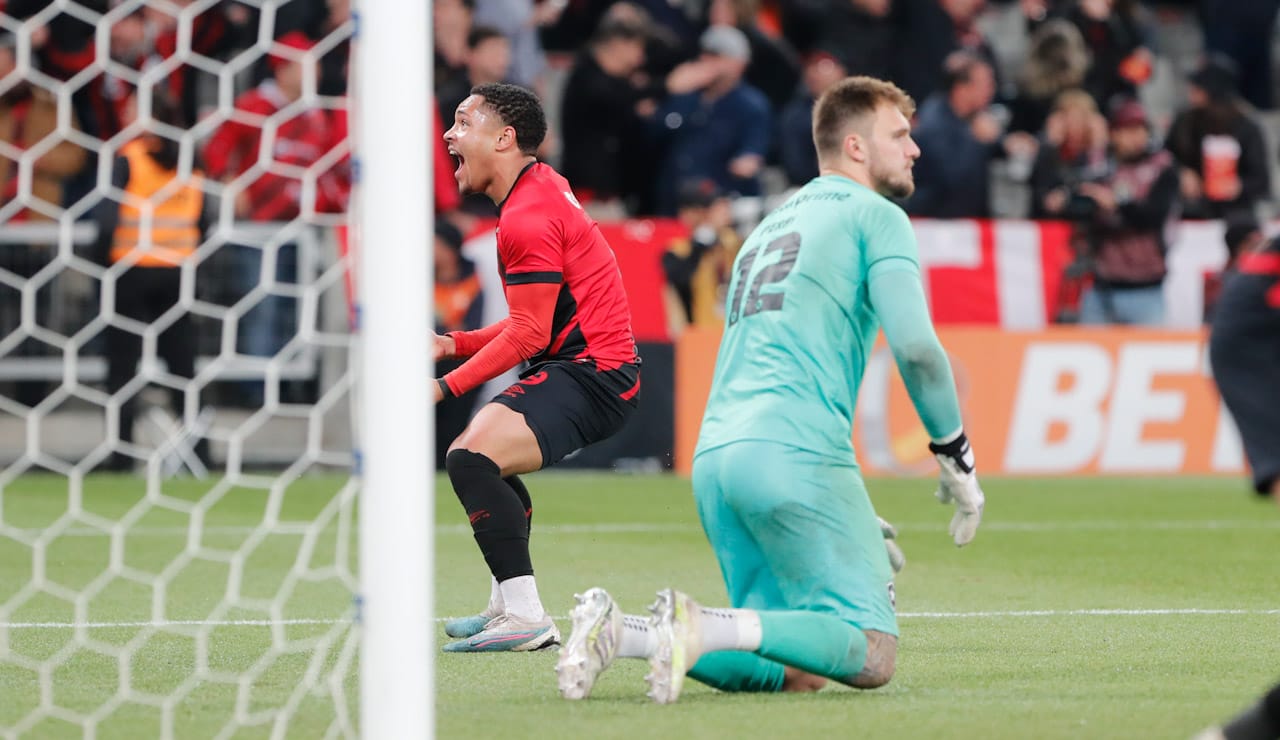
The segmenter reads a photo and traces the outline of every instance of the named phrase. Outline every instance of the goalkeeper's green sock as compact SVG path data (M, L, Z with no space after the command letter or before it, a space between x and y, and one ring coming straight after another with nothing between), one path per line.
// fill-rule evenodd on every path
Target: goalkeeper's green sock
M865 665L868 645L865 633L855 626L831 615L804 611L763 611L759 612L762 640L756 654L809 673L837 680L847 680L859 674Z
M846 680L859 674L865 665L867 650L867 636L857 627L831 615L804 611L759 611L747 609L718 609L702 607L700 614L701 647L705 655L719 651L747 651L777 663L797 668L805 672L837 680Z
M785 678L785 670L782 664L765 659L752 653L724 651L703 654L688 672L688 677L722 691L731 692L777 692L782 690Z

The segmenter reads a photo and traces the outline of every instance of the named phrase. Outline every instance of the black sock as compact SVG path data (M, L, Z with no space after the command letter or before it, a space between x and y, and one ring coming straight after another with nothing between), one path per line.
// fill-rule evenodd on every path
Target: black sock
M1280 735L1280 684L1278 684L1270 689L1263 701L1264 710L1270 719L1273 725Z
M1259 702L1231 720L1223 729L1223 736L1229 740L1274 740L1280 736L1280 685L1273 689Z
M476 540L494 577L500 582L516 577L533 574L528 546L528 526L524 507L519 496L500 476L500 468L487 457L467 450L454 450L446 456L446 468L457 496L467 512Z
M517 475L512 475L502 479L512 489L520 499L525 511L525 517L528 528L531 534L532 506L532 501L529 493L522 480Z

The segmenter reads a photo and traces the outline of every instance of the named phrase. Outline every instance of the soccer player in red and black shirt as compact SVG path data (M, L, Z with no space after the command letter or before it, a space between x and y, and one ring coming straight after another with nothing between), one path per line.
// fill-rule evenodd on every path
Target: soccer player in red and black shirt
M485 405L451 446L445 466L494 578L489 606L480 614L448 622L446 634L462 639L444 646L448 652L531 651L558 643L559 632L539 601L528 546L531 501L518 475L552 465L571 452L611 436L619 430L636 407L640 377L629 306L614 254L593 220L582 210L565 179L534 156L546 133L545 115L535 94L505 83L477 85L456 110L454 125L443 137L459 163L455 176L463 193L483 193L499 205L498 238L499 263L510 317L483 329L435 337L435 358L464 357L468 360L436 382L435 401L464 393L526 361L531 364L520 380Z
M1271 496L1280 504L1280 383L1276 382L1280 374L1280 239L1274 239L1257 250L1241 254L1224 282L1215 310L1209 346L1213 375L1223 400L1237 424L1253 476L1254 487L1260 495Z
M1213 376L1222 398L1237 424L1258 494L1271 497L1280 505L1280 385L1276 382L1280 374L1280 238L1275 238L1256 250L1241 253L1223 283L1220 296L1215 306L1209 346ZM1196 736L1196 740L1253 740L1280 738L1280 684L1276 684L1257 702L1219 728L1211 728Z

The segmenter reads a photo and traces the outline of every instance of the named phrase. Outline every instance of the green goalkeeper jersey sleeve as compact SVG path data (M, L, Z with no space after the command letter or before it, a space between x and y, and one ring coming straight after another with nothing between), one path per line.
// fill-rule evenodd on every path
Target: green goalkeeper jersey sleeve
M931 436L940 439L960 429L959 413L950 369L934 334L920 284L916 241L909 220L900 207L873 191L843 176L818 176L765 218L739 250L726 298L724 330L696 451L700 452L740 440L772 440L811 451L846 464L854 460L852 426L859 387L883 316L889 341L899 361L910 360L903 377Z
M926 430L934 441L949 440L961 431L962 423L952 370L947 356L934 331L918 268L902 269L891 261L877 264L869 273L869 296L909 395Z

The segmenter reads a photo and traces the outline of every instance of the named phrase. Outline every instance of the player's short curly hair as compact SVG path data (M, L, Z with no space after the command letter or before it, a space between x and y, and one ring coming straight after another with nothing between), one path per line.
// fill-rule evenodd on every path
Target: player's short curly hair
M538 97L532 92L520 86L502 83L488 83L474 86L470 91L472 95L484 97L484 104L496 113L505 125L511 126L515 130L517 144L523 154L534 155L544 139L547 131L547 124L545 114Z
M885 103L895 106L909 119L915 113L915 104L911 97L893 83L865 76L848 77L837 83L822 94L816 103L813 114L813 134L816 150L820 158L839 153L850 123L873 114L878 106Z

